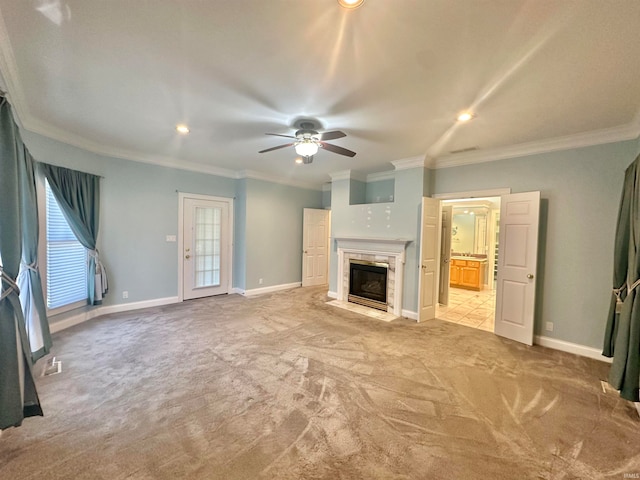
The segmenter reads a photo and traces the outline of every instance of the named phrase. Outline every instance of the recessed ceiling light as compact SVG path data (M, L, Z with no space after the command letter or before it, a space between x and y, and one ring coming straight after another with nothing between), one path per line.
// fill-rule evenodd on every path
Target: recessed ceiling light
M458 115L457 120L460 122L466 122L474 118L475 116L473 113L469 112L462 112L462 113Z
M359 7L363 4L365 0L338 0L339 5L345 8L350 9L354 9Z
M191 131L189 129L186 125L180 124L176 126L176 130L180 133L183 134L187 134Z
M295 163L298 164L302 164L303 162L303 161L302 157L298 157L295 159Z

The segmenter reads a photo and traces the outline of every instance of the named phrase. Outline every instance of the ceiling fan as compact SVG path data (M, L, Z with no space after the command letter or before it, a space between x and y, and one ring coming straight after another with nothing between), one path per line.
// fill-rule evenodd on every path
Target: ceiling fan
M311 121L302 121L298 124L300 128L295 132L295 136L272 133L266 133L266 135L271 135L294 139L294 141L289 143L263 150L257 153L263 153L288 147L294 146L296 153L302 157L302 163L307 164L312 163L313 157L321 147L322 148L331 152L350 157L354 157L357 153L339 146L328 143L325 140L332 140L345 137L347 135L341 131L332 131L320 133L316 130L315 124Z

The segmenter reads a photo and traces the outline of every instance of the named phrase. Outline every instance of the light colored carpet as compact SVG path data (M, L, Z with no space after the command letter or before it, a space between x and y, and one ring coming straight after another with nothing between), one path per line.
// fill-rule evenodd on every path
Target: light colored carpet
M608 364L538 347L528 348L485 332L437 320L420 324L404 319L386 323L327 305L323 288L289 290L254 298L230 295L99 318L54 335L55 355L64 362L63 374L36 380L46 417L26 420L21 428L6 430L0 438L0 479L259 479L531 479L618 478L640 472L640 425L633 405L601 390L600 379L606 378Z

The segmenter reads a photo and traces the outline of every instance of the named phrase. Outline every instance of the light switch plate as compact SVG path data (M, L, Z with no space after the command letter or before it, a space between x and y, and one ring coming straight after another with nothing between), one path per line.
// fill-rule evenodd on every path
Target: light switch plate
M176 242L176 235L166 235L166 242Z

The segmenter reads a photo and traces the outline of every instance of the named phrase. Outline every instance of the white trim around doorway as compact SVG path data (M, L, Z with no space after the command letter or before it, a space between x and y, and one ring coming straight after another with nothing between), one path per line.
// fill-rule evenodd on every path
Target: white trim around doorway
M494 197L511 194L511 188L495 188L497 189L479 190L475 191L459 192L455 192L435 194L432 195L432 198L436 198L442 200L447 200L466 199L471 198Z
M183 267L182 254L184 246L184 237L183 233L184 225L183 211L185 198L223 202L229 203L229 262L228 288L228 292L232 294L233 274L234 218L234 197L224 197L178 192L178 233L177 237L178 271L178 302L184 301L184 294L183 290L184 286L183 276L184 274Z

